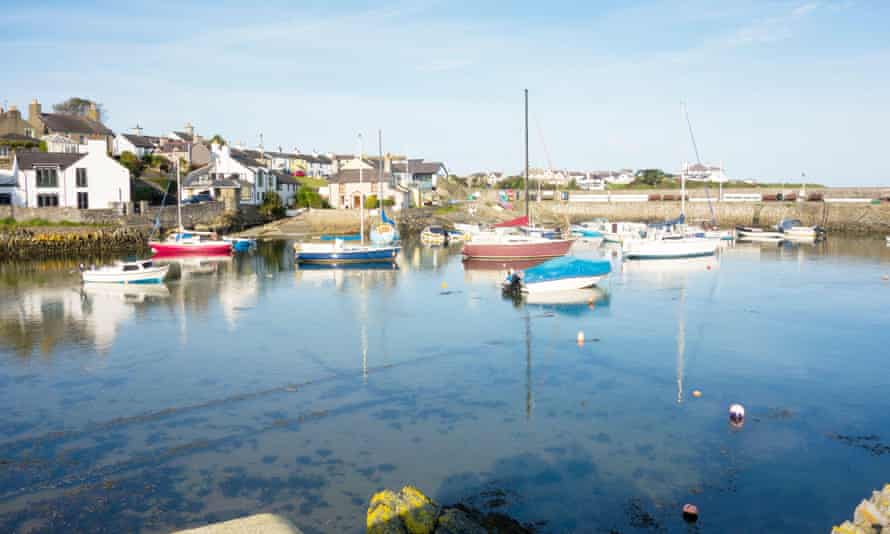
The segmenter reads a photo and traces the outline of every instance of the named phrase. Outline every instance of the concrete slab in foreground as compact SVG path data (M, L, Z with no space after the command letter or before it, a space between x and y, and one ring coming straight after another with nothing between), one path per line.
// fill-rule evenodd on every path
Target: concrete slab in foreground
M274 514L259 514L187 530L178 531L172 534L303 534L300 530L285 518Z

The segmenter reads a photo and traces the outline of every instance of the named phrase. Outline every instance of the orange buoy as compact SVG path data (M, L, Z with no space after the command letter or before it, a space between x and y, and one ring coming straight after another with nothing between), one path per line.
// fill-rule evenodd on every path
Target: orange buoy
M702 396L702 392L699 390L693 390L692 392L692 396L696 398L700 398Z
M441 285L442 289L446 289L447 288L447 284L444 280Z
M579 331L577 335L577 342L579 346L583 345L585 337L583 331Z

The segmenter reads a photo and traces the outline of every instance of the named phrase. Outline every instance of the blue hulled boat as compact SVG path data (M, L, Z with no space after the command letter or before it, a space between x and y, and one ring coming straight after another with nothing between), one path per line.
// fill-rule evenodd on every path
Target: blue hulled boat
M298 243L294 245L295 253L295 260L300 263L338 264L380 262L394 263L401 248L399 245L389 246L346 245L342 240L337 240L332 243L315 244L311 243Z

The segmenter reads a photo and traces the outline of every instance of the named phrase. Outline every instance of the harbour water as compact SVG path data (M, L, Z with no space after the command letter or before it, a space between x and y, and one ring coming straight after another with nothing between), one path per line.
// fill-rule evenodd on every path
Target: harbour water
M156 288L82 287L75 267L80 260L0 265L0 532L165 532L264 511L283 514L306 532L362 532L369 495L382 488L414 484L441 503L463 502L483 510L504 512L545 532L825 532L845 519L863 497L890 480L890 412L887 407L890 312L890 251L881 240L834 238L816 245L735 244L714 258L622 263L610 248L578 253L613 257L615 270L602 291L585 293L571 302L513 302L498 291L499 271L461 263L459 249L406 247L398 269L306 269L294 267L287 242L262 244L257 254L174 264L174 281ZM748 419L740 429L727 424L727 407L736 401L745 405ZM684 523L679 510L686 502L697 504L702 517L694 528Z

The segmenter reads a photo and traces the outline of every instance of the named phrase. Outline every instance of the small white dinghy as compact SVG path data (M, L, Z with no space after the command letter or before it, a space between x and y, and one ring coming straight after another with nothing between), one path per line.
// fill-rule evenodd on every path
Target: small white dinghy
M782 232L765 230L760 228L753 227L737 226L736 229L737 235L740 240L756 241L777 242L785 239L785 235Z
M515 272L509 273L502 285L503 290L512 293L521 292L531 294L568 291L591 287L597 284L611 272L611 264L607 259L591 260L566 256L552 259L538 265L526 269L521 273Z
M155 265L151 259L131 262L119 262L114 265L88 269L81 268L83 282L90 283L148 284L155 284L162 283L167 274L169 265Z

